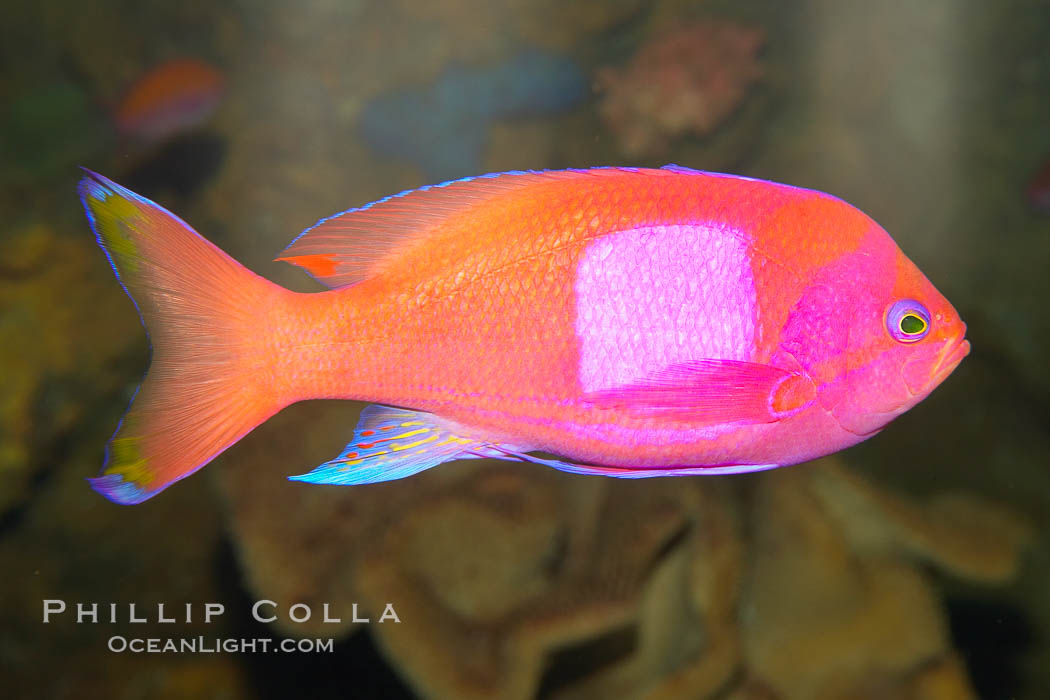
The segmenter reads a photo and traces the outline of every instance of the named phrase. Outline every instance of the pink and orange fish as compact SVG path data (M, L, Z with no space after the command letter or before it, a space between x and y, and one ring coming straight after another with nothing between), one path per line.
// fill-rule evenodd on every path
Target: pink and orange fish
M250 272L160 206L95 173L81 180L80 195L100 244L140 312L153 344L152 367L108 446L106 465L91 485L114 502L138 503L199 469L283 407L306 399L335 398L371 401L343 454L294 479L313 483L364 484L405 477L450 460L485 457L540 463L574 473L634 477L746 472L803 462L861 442L917 403L946 378L970 350L961 318L876 222L846 203L827 194L764 181L668 166L662 169L615 168L488 175L405 192L322 220L295 239L277 258L301 266L331 290L296 294Z

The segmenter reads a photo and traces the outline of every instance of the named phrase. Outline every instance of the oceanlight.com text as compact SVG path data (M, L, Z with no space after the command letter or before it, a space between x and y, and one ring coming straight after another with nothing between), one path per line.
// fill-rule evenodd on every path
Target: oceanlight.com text
M332 653L334 649L334 639L283 639L261 638L222 638L201 636L184 638L149 638L114 635L109 638L107 645L109 651L116 653Z

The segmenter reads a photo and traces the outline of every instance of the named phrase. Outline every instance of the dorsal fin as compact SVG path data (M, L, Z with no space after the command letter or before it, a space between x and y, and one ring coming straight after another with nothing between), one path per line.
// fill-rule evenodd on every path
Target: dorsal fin
M697 175L703 175L709 173L673 163L669 163L662 166L660 169L682 174Z
M445 222L494 197L542 182L637 172L635 168L594 168L586 170L536 171L517 171L477 176L407 191L323 219L299 235L276 259L298 265L328 287L345 286L374 275L410 243L425 237Z

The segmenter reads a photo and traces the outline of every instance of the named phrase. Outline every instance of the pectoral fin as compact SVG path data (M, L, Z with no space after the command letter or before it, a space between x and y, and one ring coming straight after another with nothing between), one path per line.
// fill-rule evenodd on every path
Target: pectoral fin
M597 408L626 410L631 413L711 424L749 424L774 422L803 408L816 398L816 387L808 377L768 365L730 360L701 360L673 365L646 376L636 382L591 393L586 397Z

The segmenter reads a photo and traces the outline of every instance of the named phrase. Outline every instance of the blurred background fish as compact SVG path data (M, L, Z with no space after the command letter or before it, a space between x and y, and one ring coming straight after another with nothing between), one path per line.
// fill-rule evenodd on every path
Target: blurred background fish
M483 155L491 122L502 120L525 120L564 112L579 104L586 92L586 79L580 67L568 57L529 49L495 66L471 68L461 65L449 66L431 86L399 90L373 99L364 108L360 117L359 129L364 141L379 153L418 164L426 178L436 182L477 174L483 168Z
M219 70L206 62L192 58L182 58L167 61L153 68L137 79L115 107L114 120L121 134L139 144L155 144L163 142L176 135L199 127L209 119L219 105L225 93L225 78Z
M1050 158L1046 158L1031 178L1025 192L1028 201L1033 208L1043 212L1050 212Z

